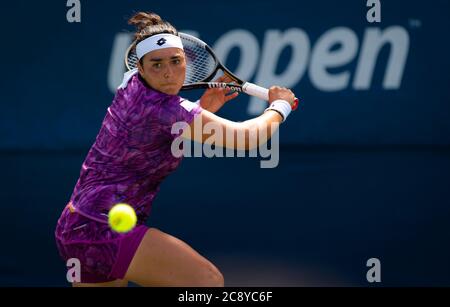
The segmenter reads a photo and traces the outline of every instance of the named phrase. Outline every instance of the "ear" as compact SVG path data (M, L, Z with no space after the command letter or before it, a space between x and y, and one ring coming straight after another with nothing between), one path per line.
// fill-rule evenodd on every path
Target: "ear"
M144 70L139 60L137 64L137 65L140 75L143 76L144 74Z

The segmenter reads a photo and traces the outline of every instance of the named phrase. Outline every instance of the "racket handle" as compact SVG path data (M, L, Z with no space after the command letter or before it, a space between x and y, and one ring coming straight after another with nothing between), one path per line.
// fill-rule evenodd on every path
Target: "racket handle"
M263 100L268 101L269 99L269 90L265 88L249 82L246 82L242 87L243 91L249 95L254 96Z
M246 82L242 87L243 91L249 95L254 96L263 100L268 101L269 99L269 90L265 88L249 82ZM299 99L295 97L294 103L292 106L292 110L296 110L297 108L299 103Z

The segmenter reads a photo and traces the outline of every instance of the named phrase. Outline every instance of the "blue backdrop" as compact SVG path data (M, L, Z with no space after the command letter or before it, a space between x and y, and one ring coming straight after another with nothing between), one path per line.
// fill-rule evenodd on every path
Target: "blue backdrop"
M224 273L227 285L372 285L366 279L368 258L379 258L382 265L382 285L448 285L450 281L449 248L450 107L448 41L450 2L442 0L425 5L422 1L381 1L381 23L368 23L366 1L246 1L235 8L224 2L197 1L153 3L141 0L115 2L99 1L81 1L81 22L68 23L66 1L43 2L16 1L3 5L4 43L0 51L5 63L1 80L0 157L5 174L0 180L4 237L5 242L0 255L0 285L67 285L64 263L58 257L53 237L56 220L71 194L83 160L96 135L124 71L123 53L130 41L133 29L126 24L135 11L155 11L182 31L193 33L211 45L223 62L240 76L265 86L276 84L291 87L303 103L281 128L280 165L272 169L260 169L258 158L186 158L178 171L164 182L149 223L186 241L214 262ZM238 121L257 116L264 108L263 102L242 95L222 109L218 115ZM196 100L201 92L185 92L184 96Z

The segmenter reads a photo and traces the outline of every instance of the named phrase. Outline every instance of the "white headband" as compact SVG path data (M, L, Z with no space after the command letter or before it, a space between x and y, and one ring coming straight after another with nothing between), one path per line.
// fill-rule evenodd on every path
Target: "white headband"
M146 54L152 51L161 49L174 47L178 48L183 49L183 45L180 37L172 34L167 34L165 33L163 34L154 35L138 43L136 47L136 53L138 58L140 59Z

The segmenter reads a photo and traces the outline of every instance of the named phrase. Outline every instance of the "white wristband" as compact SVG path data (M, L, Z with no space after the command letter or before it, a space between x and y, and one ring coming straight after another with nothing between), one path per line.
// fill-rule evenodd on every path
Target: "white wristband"
M284 100L276 100L271 103L271 104L265 111L269 110L273 110L278 112L282 115L283 119L282 123L283 122L286 120L292 109L290 103Z

